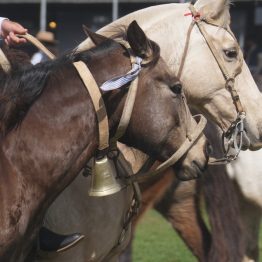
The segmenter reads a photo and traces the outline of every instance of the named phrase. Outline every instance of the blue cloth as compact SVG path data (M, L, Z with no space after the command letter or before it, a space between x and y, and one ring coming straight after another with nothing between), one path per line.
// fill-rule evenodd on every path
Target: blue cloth
M141 70L141 66L142 58L138 57L136 57L136 61L133 65L132 63L132 69L126 74L118 77L112 78L113 79L107 81L100 86L100 89L104 91L110 91L116 89L117 89L128 83L132 81L137 77Z

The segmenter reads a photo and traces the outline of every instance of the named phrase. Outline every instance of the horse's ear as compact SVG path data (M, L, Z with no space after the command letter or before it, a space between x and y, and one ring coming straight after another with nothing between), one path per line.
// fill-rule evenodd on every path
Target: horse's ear
M106 37L91 31L87 26L83 25L82 26L84 31L87 36L90 37L90 38L95 45L98 45L107 40L109 39Z
M212 19L212 20L216 21L217 24L222 26L226 26L230 24L230 17L229 10L230 0L197 0L195 4L196 9L200 12L201 15L208 19Z
M143 58L149 58L152 54L152 50L150 44L149 46L149 41L146 36L144 32L140 27L135 20L128 26L127 33L127 39L131 47L135 54L135 55L139 56Z

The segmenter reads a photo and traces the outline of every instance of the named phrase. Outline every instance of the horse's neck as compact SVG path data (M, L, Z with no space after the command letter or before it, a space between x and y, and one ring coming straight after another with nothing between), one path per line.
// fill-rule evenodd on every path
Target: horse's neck
M98 32L106 36L111 36L119 26L128 26L135 19L150 39L158 43L161 48L161 55L167 63L169 67L177 71L180 63L183 49L185 45L186 32L192 19L190 16L186 17L183 15L189 12L188 8L188 4L165 4L151 7L134 12L123 17L100 29ZM77 48L79 51L84 50L93 46L89 38L80 44Z
M0 221L3 229L0 235L0 242L2 243L3 238L11 238L14 234L23 233L27 228L29 221L35 216L39 216L37 211L40 207L44 210L61 190L67 186L81 169L89 157L91 157L95 150L97 137L96 120L92 103L80 81L77 77L77 74L73 68L69 71L65 71L60 77L68 77L69 81L59 81L59 74L51 81L53 86L47 86L39 99L33 104L20 126L16 129L12 131L1 141L0 182L1 187L0 192L0 208L1 212ZM15 232L11 228L11 224Z

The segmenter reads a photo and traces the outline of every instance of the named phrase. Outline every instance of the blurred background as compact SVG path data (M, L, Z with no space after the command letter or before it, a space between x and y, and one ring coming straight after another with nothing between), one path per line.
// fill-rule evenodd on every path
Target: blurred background
M23 25L28 28L31 34L35 34L40 30L44 30L51 31L55 34L55 38L59 41L58 46L59 50L63 51L71 48L84 39L84 35L81 29L82 24L89 26L92 30L96 30L107 24L113 20L124 15L136 10L150 6L159 4L175 2L187 2L186 0L168 1L160 0L156 1L130 0L48 0L0 0L0 4L1 16L6 17L19 22ZM231 14L233 23L232 28L239 40L243 49L248 39L256 37L256 42L261 43L262 39L262 0L234 0L231 9Z
M130 0L39 0L0 0L0 4L1 16L5 17L18 22L28 29L31 34L35 35L40 31L49 31L53 33L56 40L56 54L73 48L83 40L85 36L81 27L84 24L95 31L114 20L129 13L149 6L167 3L186 2L190 2L187 0L178 0L174 1L160 0L156 1ZM231 27L244 51L246 61L253 73L257 73L257 68L262 68L262 56L260 58L262 38L262 0L233 0L231 10L232 23ZM37 50L29 43L25 48L31 57Z

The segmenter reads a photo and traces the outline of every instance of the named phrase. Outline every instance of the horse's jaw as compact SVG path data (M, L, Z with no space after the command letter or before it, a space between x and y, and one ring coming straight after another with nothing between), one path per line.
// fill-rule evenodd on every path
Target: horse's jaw
M221 140L222 138L222 132L226 133L230 126L237 118L237 113L233 103L225 103L224 99L220 99L220 94L214 94L211 103L202 104L201 107L192 107L198 110L204 115L212 122L216 124L221 130ZM252 114L248 114L244 120L244 127L242 145L242 150L248 150L246 149L254 150L259 150L262 146L261 140L261 136L259 133L259 128L258 123L262 123L255 119L251 118ZM248 107L251 108L253 107Z
M205 170L207 166L209 157L208 158L207 145L207 141L204 135L201 135L197 142L178 162L178 163L173 166L173 168L175 172L178 179L184 181L190 180L198 178L202 175ZM204 153L203 151L203 146L205 149ZM202 156L201 158L201 154L205 154Z

